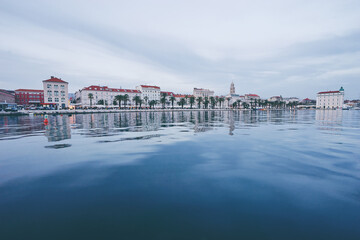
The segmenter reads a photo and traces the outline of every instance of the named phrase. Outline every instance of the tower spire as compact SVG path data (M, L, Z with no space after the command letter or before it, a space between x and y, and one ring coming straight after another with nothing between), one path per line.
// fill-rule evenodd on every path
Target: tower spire
M235 87L233 81L230 86L230 94L235 94Z

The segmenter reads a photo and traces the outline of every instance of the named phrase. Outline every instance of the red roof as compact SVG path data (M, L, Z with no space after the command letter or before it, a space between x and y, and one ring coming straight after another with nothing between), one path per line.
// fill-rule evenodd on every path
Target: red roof
M62 80L59 78L57 78L53 76L50 77L52 78L42 81L45 82L56 82L63 83L67 83L67 82Z
M336 93L340 93L340 91L326 91L324 92L320 92L317 94L323 94Z
M19 91L24 92L39 92L43 93L45 91L41 90L29 89L18 89L14 91L17 92L21 92Z
M165 93L169 96L173 96L175 94L172 92L167 92L161 91L161 95L163 93Z
M260 97L256 94L245 94L245 96L258 97Z
M133 93L139 93L141 92L137 90L127 89L123 89L109 88L106 86L99 86L91 85L91 86L83 88L83 90L87 90L102 91L120 92Z
M153 88L160 89L160 87L156 86L142 85L140 86L143 88Z

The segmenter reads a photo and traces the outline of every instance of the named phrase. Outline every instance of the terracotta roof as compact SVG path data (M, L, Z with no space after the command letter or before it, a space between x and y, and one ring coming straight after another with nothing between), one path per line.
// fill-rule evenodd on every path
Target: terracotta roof
M245 96L260 97L256 94L245 94Z
M161 95L163 93L165 93L169 96L173 96L175 94L172 92L167 92L161 91Z
M143 85L139 85L143 88L153 88L160 89L160 87L156 86Z
M322 94L335 93L340 93L340 91L325 91L323 92L318 92L318 94Z
M45 92L42 90L28 89L18 89L14 91L17 92L21 92L19 91L24 92L43 92L41 93Z
M54 82L65 83L69 83L65 81L64 81L59 78L57 78L53 76L50 77L52 78L45 80L42 81L45 82Z

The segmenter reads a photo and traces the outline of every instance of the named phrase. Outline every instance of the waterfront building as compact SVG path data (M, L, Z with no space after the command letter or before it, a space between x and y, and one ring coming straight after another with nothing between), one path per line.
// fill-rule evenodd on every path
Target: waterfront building
M343 107L344 101L344 90L342 86L339 91L329 91L319 92L317 95L316 104L316 108L323 109L338 109Z
M114 101L117 95L123 96L127 94L129 98L126 104L127 106L131 106L135 105L133 98L136 96L141 96L141 92L137 90L127 89L110 88L106 86L101 86L91 85L80 90L75 93L76 106L87 107L98 105L107 106L118 106L118 102L114 105ZM88 97L92 95L92 98ZM125 102L122 102L122 106L123 104Z
M19 89L15 90L15 102L19 105L27 106L32 105L34 105L39 106L44 104L44 92L43 90L27 89Z
M52 78L43 81L44 97L44 103L47 104L52 104L58 107L65 108L69 107L68 88L68 82L64 81L60 78L57 78L53 76L50 77Z
M15 103L15 93L14 91L4 90L5 89L0 89L0 103Z
M279 102L283 101L283 100L282 96L273 96L269 98L268 101L271 102Z
M293 103L299 103L300 102L299 98L295 97L290 97L286 98L283 98L283 102L284 100L286 104Z
M160 87L156 86L144 85L139 85L141 86L137 86L136 89L137 90L141 92L141 98L146 101L146 99L148 103L149 102L153 100L158 101L160 101Z
M193 93L194 97L196 98L200 97L204 98L205 97L209 97L214 96L214 91L208 90L210 89L194 88Z

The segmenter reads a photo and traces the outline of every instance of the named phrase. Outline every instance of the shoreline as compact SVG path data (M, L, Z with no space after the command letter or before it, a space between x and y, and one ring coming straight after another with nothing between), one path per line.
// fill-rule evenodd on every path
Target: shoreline
M143 112L183 112L192 111L268 111L301 110L317 110L315 109L267 109L263 110L241 109L230 109L226 108L222 109L200 109L194 108L192 109L119 109L113 110L115 109L107 110L104 109L100 110L44 110L21 110L17 112L0 112L0 116L12 116L35 115L51 115L74 114L84 114L105 113L120 113ZM322 108L318 110L323 110Z
M193 108L195 109L128 109L106 110L21 110L17 112L0 112L0 116L13 116L30 115L34 114L35 115L43 115L45 114L50 115L73 114L83 114L106 113L115 113L138 112L172 112L195 111L261 111L259 110L243 109L199 109ZM276 110L276 111L283 110L287 110L285 109L271 109L271 111ZM267 110L260 110L262 111L270 111L270 109Z

